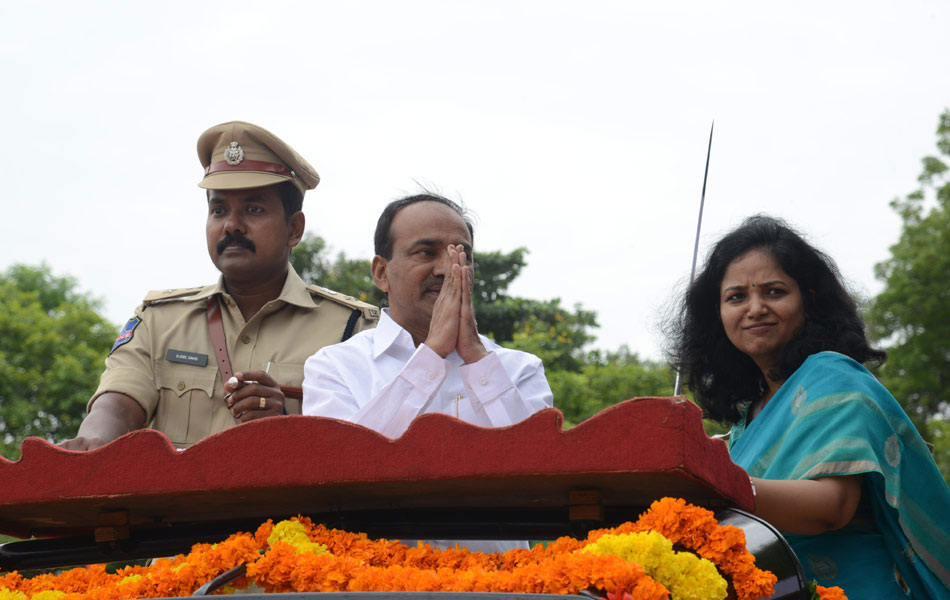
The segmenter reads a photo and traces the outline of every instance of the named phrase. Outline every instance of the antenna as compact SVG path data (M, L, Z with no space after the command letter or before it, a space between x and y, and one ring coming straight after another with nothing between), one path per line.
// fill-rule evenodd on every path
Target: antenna
M689 284L691 288L695 274L700 236L703 214L706 189L714 127L714 120L711 125L705 167L697 225L692 260ZM681 383L681 373L677 370L674 388L674 396L680 395Z

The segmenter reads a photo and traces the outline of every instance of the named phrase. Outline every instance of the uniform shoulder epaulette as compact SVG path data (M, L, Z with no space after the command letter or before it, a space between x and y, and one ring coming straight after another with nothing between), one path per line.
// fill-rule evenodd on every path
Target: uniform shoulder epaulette
M350 308L360 310L365 318L371 320L379 320L379 308L374 305L364 302L352 296L347 295L316 285L311 284L306 286L308 290L312 295L327 299Z
M143 301L143 305L150 306L165 302L179 300L187 298L198 294L204 287L196 287L194 288L171 289L165 290L151 290L146 296Z

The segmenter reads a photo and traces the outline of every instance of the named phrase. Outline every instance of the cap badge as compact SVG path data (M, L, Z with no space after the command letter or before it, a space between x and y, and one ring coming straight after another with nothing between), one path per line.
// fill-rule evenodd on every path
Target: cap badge
M236 141L232 141L229 147L225 148L224 154L226 162L230 165L233 166L240 164L244 159L244 153L243 149Z

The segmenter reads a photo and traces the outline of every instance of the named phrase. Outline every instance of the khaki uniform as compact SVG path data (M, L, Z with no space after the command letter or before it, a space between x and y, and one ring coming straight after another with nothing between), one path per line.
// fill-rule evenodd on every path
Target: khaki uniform
M301 387L305 360L321 347L342 341L349 324L349 335L375 326L379 313L376 307L319 287L305 284L291 267L286 281L278 298L268 303L246 323L234 300L223 290L223 280L212 286L150 293L136 311L135 318L142 320L129 331L129 324L108 359L99 386L88 407L104 392L120 392L133 398L142 406L151 427L165 433L176 447L183 448L237 423L224 401L225 392L209 334L206 310L208 298L219 294L221 314L231 365L234 372L266 369L279 385ZM300 415L300 400L287 398L285 402L286 412Z

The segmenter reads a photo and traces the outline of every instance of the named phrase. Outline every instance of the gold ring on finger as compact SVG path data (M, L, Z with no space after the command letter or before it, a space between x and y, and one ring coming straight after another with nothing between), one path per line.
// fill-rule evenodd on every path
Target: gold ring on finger
M260 402L259 407L260 409L264 409L266 406L266 398L262 396L261 398L260 396Z

